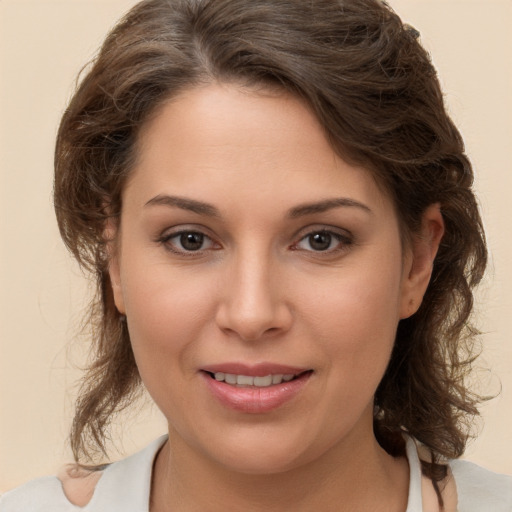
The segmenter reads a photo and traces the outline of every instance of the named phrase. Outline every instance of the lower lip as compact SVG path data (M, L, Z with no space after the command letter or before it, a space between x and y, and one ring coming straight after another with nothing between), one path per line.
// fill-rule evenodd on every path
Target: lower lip
M220 403L229 408L242 412L255 414L269 412L282 406L294 398L305 386L309 380L312 372L306 372L295 379L291 381L266 387L237 387L214 379L207 372L202 372L203 377L209 390Z

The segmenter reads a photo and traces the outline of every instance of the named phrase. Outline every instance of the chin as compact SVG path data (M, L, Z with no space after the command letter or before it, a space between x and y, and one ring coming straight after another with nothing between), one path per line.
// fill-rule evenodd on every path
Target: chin
M301 450L297 449L293 451L287 447L277 450L263 449L260 447L246 447L242 450L237 450L217 456L217 460L227 469L237 473L255 475L269 475L283 473L292 470L305 463L302 459L303 454Z
M246 429L242 427L229 433L224 439L216 439L202 444L202 451L213 462L221 465L227 470L243 474L262 475L269 475L287 472L309 463L320 457L331 446L320 446L317 441L318 437L309 435L305 432L292 432L288 429L276 429L269 426L265 427L260 427Z

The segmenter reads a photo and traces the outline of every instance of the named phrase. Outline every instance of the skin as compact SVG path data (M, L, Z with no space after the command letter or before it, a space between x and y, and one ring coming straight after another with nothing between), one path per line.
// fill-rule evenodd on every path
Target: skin
M156 459L153 476L151 511L240 510L340 510L391 511L406 510L409 468L405 459L392 459L377 443L372 432L373 396L389 360L398 321L416 312L429 280L432 264L444 228L438 205L432 205L424 214L421 234L403 248L395 207L367 170L347 164L330 146L316 118L300 100L284 93L255 91L234 85L215 84L189 90L165 104L141 132L138 162L125 189L120 226L109 225L112 257L110 270L117 308L126 315L134 352L143 382L168 421L170 438ZM224 362L277 363L313 370L310 378L296 397L277 409L259 414L249 414L227 408L211 396L200 368ZM203 233L200 250L186 250L178 233ZM343 205L305 210L302 205L343 198ZM310 235L321 232L328 242L326 250L319 250ZM193 211L183 199L206 203L209 207ZM180 197L182 202L163 198Z

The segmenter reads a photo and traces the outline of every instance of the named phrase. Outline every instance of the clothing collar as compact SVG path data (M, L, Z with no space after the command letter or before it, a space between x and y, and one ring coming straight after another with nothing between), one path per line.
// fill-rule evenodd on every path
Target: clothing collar
M108 466L98 483L93 497L83 511L108 510L112 512L148 512L150 496L153 464L157 453L169 437L165 435L155 440L141 451L127 458ZM416 445L411 437L406 436L406 455L409 466L409 492L406 512L422 512L421 468Z

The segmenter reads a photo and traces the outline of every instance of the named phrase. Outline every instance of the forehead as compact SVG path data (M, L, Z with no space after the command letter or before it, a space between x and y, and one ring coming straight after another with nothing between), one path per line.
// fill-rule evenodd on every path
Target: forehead
M285 205L323 199L327 196L349 194L360 200L374 204L390 201L377 185L371 172L367 169L350 164L340 157L331 146L319 121L303 101L283 91L263 91L225 84L216 84L191 89L166 102L140 132L137 163L127 188L137 192L141 200L152 195L180 192L210 202L212 194L217 194L217 200L227 206L230 202L256 199L278 201Z

